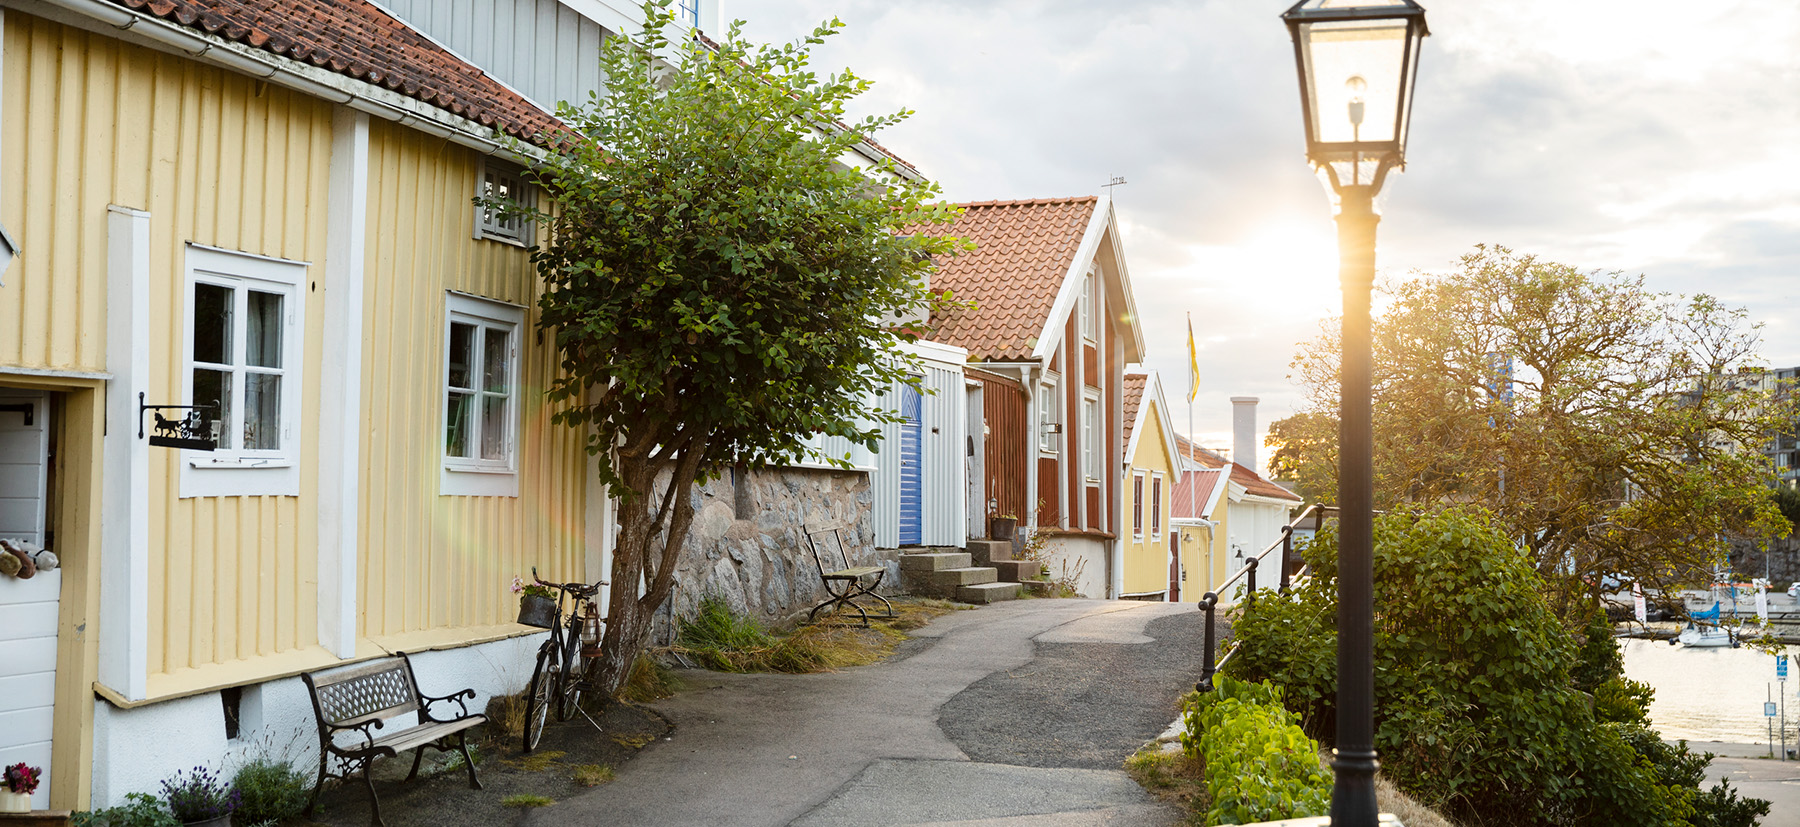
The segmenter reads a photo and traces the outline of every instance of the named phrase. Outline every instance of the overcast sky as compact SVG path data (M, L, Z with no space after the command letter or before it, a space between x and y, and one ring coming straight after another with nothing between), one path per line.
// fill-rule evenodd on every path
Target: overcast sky
M743 19L754 42L789 42L834 15L848 27L816 52L820 72L851 69L877 84L856 106L858 116L909 108L917 115L877 139L942 185L955 201L1096 195L1113 175L1129 181L1114 192L1151 367L1161 371L1178 430L1187 431L1185 313L1193 313L1202 377L1193 422L1204 445L1230 446L1230 396L1259 396L1261 427L1296 410L1302 395L1287 376L1295 347L1339 308L1334 231L1324 191L1305 162L1292 48L1279 17L1286 0L987 2L976 0L726 0L726 16ZM1656 291L1712 293L1766 323L1764 357L1770 365L1800 365L1800 6L1789 0L1684 2L1581 0L1515 0L1503 3L1424 1L1432 36L1424 43L1406 174L1389 178L1382 204L1378 266L1386 278L1445 268L1478 243L1497 243L1584 268L1641 272Z

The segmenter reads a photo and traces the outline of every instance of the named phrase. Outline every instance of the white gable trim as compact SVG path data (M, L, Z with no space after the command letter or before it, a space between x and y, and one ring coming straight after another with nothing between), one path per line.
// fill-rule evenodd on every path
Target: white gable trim
M1047 365L1060 342L1067 319L1080 298L1082 280L1092 267L1100 244L1110 226L1111 202L1109 196L1099 196L1080 244L1062 281L1056 300L1041 329L1032 353L1033 358Z

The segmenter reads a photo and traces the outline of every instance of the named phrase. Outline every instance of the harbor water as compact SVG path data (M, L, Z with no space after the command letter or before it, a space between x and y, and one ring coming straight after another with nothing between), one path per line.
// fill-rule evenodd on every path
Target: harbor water
M1774 656L1749 648L1672 646L1664 641L1625 639L1621 641L1626 677L1649 684L1656 690L1649 717L1665 740L1685 739L1694 742L1719 741L1763 745L1782 742L1778 727L1771 741L1770 723L1779 727L1780 718L1764 718L1764 701L1773 700L1782 708ZM1790 669L1786 686L1787 744L1792 749L1800 737L1800 662L1794 662L1800 647L1790 647Z

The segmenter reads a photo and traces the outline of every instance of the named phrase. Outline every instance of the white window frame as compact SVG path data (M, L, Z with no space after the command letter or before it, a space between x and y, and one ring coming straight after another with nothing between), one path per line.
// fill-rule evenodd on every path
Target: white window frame
M1150 535L1153 541L1160 540L1163 534L1163 522L1166 517L1166 510L1163 505L1163 497L1165 492L1164 475L1159 472L1151 472L1151 491L1149 499L1151 515L1148 521Z
M1091 269L1084 278L1080 308L1080 326L1082 338L1089 343L1096 343L1099 338L1098 330L1099 306L1097 290L1098 280L1096 272Z
M1134 471L1132 475L1133 517L1133 536L1135 540L1141 541L1145 535L1145 525L1147 521L1145 506L1145 490L1146 474L1142 471Z
M495 212L478 203L474 207L474 222L473 237L524 247L535 244L535 223L521 215L502 221ZM524 173L519 167L494 158L485 158L478 167L474 191L479 198L491 195L490 178L498 178L516 188L521 202L529 206L535 204L535 188L525 180ZM507 221L513 222L513 226L507 226Z
M1100 422L1102 415L1098 394L1088 390L1084 393L1082 409L1082 471L1084 479L1090 483L1097 483L1100 478L1101 457L1099 452L1100 446Z
M1038 448L1040 455L1053 457L1059 454L1060 442L1056 437L1062 435L1063 430L1053 429L1061 419L1058 415L1060 406L1059 381L1056 375L1047 373L1039 385L1037 393L1038 441Z
M221 425L230 428L246 413L242 402L245 337L238 327L248 323L243 311L248 290L281 295L284 314L281 331L281 368L255 371L281 374L279 449L247 449L236 447L242 440L241 427L233 435L232 447L213 451L180 450L179 498L238 496L299 496L300 490L299 458L301 454L305 355L304 296L309 263L287 260L189 243L185 251L183 289L184 305L181 349L180 404L193 405L195 285L210 284L234 289L233 381L233 421Z
M440 496L490 496L517 497L519 493L519 449L522 354L525 314L525 307L455 291L446 291L440 350L442 365L436 395L440 416L435 436L441 458ZM507 420L505 457L499 460L448 456L445 438L449 416L448 403L451 333L453 323L477 326L470 369L472 377L479 377L486 330L502 330L508 333L508 363L510 392L505 409ZM471 440L479 440L483 405L475 404L471 411ZM483 389L478 387L474 389L479 399Z

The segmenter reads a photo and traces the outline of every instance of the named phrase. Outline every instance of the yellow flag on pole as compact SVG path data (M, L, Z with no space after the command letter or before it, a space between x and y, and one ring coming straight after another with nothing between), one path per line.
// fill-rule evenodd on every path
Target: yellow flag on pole
M1191 313L1188 313L1188 346L1190 358L1191 379L1189 399L1190 403L1194 401L1197 395L1199 377L1198 373L1197 350L1194 338L1191 317Z

